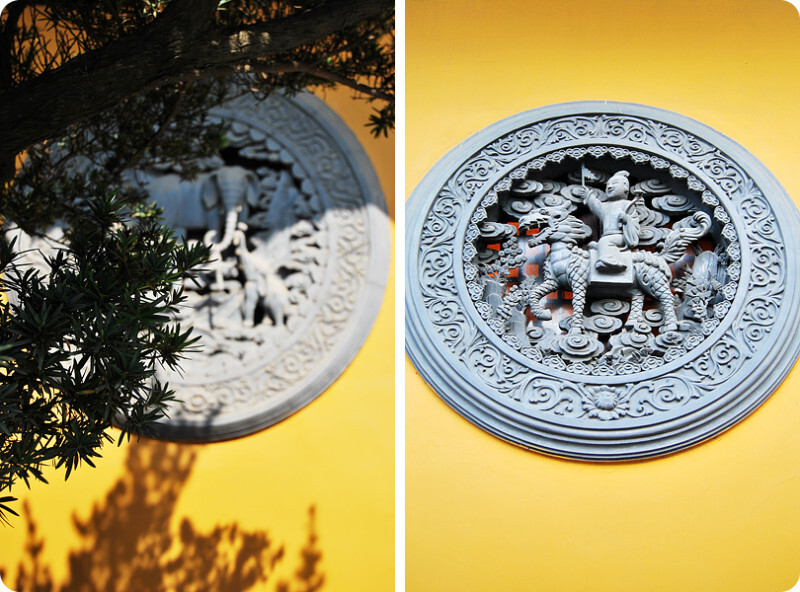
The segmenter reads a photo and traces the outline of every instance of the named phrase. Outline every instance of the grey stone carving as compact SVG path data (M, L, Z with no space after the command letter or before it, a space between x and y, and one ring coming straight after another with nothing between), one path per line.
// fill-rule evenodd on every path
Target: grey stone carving
M616 103L577 103L534 110L495 124L459 146L432 170L409 200L407 224L407 352L421 373L444 400L472 422L506 440L552 454L585 459L610 460L648 457L685 448L734 424L772 393L792 366L800 350L797 327L797 259L785 255L798 247L798 213L778 183L746 150L701 124L659 109Z
M178 172L166 165L155 171L136 172L131 178L146 180L153 199L163 208L171 226L191 241L202 241L211 246L213 261L198 282L184 286L190 301L180 315L182 325L190 324L201 336L202 350L185 361L182 374L162 372L181 400L158 426L158 434L171 439L217 440L246 434L280 421L318 396L344 370L368 334L381 302L389 264L388 224L383 198L370 162L350 131L322 102L306 94L292 99L276 95L261 103L245 93L214 113L228 128L228 145L217 157L198 164L205 170L194 180L175 182Z
M545 184L525 179L499 195L502 222L482 221L477 227L479 238L473 242L484 288L483 302L492 307L492 319L507 318L521 350L533 349L535 357L553 354L567 361L586 363L590 360L619 370L626 361L637 360L648 354L659 356L667 352L658 344L683 342L685 337L698 330L698 322L688 321L689 308L679 321L676 312L676 298L680 298L670 265L686 258L680 274L691 274L689 246L701 257L719 259L713 251L703 251L697 241L708 233L712 226L711 215L699 209L679 211L677 219L663 212L661 216L648 217L644 189L638 188L636 201L628 200L629 172L622 170L610 176L604 193L583 183L579 186L562 183L561 198L545 193ZM567 336L549 333L547 341L528 338L526 324L552 320L552 312L541 304L545 296L560 289L571 291L570 316L560 321L567 325ZM711 292L722 287L704 277L691 275L708 294L705 311L697 311L698 320L706 320ZM659 304L649 315L658 321L648 324L643 316L646 296ZM598 315L584 317L587 299L603 303ZM664 237L657 247L638 247L641 239L656 235ZM624 323L612 314L602 314L609 307L630 310ZM641 348L631 349L628 344L631 332L644 336ZM524 267L529 262L543 261L536 273L529 273ZM490 262L504 258L515 266L493 267ZM523 254L524 238L532 228L539 231L527 239L527 254ZM511 236L494 251L492 242ZM508 276L512 270L522 281L516 281ZM547 179L548 187L560 182ZM688 302L699 303L696 295ZM598 240L586 243L594 236L599 236ZM521 186L524 192L514 190Z
M290 98L277 94L262 102L245 92L213 113L215 118L227 125L228 146L218 155L197 164L203 173L185 181L169 162L147 171L127 171L126 182L147 190L164 212L165 222L188 241L202 241L211 246L212 260L198 281L184 285L189 300L178 316L182 326L192 325L201 338L201 351L189 355L179 372L160 371L179 399L155 428L160 437L202 441L226 439L254 432L284 419L316 398L337 378L355 356L369 332L382 302L390 261L390 233L383 195L370 161L348 127L321 101L306 93ZM57 242L20 235L20 247L48 255Z

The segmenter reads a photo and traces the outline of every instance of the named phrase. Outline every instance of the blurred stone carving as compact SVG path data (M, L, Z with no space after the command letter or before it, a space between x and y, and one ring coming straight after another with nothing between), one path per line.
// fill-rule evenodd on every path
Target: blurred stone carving
M163 211L163 221L188 242L201 241L211 247L211 261L197 280L183 286L188 300L178 316L182 326L191 325L200 337L200 349L184 359L180 373L161 369L160 374L176 392L177 401L156 427L158 434L169 439L216 440L247 434L282 420L320 395L339 375L355 355L370 330L381 303L389 267L390 235L383 197L371 163L346 125L319 100L304 94L291 98L276 94L261 102L247 92L240 92L235 99L213 112L212 119L225 125L228 143L218 154L192 164L199 173L190 179L172 162L156 163L146 170L127 170L123 175L127 188L145 192ZM46 237L30 237L17 229L18 248L29 252L25 263L49 271L43 257L52 254L64 232L55 226ZM74 166L82 171L94 165L76 157Z
M216 118L227 125L228 145L216 156L196 164L202 172L193 179L185 179L167 163L154 170L129 172L128 178L149 190L153 200L164 209L166 221L188 241L202 241L211 246L212 260L196 283L184 285L189 303L180 313L180 323L191 325L201 336L202 349L184 362L182 374L163 372L180 400L158 431L169 438L216 439L238 435L277 422L319 395L342 371L363 340L377 312L388 267L387 225L380 193L368 160L341 123L318 100L305 96L295 99L275 96L262 103L245 94L216 112Z

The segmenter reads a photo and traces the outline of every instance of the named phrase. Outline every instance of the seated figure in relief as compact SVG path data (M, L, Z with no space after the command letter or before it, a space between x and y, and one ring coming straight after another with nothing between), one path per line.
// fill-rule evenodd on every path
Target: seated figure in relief
M587 205L591 212L596 215L600 223L601 237L597 242L598 259L596 265L597 270L606 273L612 273L624 271L626 266L621 257L620 249L629 249L638 245L639 239L639 223L634 202L628 199L629 188L628 171L623 170L614 174L607 182L605 200L601 200L591 192L587 192L585 199Z

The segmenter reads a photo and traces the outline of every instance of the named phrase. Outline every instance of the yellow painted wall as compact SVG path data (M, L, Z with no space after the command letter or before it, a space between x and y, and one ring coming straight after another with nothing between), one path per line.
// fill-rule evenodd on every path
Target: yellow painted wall
M593 464L555 459L506 444L468 423L439 400L408 363L406 381L406 582L408 591L693 591L779 592L791 588L800 577L800 369L795 369L777 392L749 418L714 440L662 459L618 464ZM791 4L777 0L530 0L486 2L478 0L409 0L406 5L406 183L408 194L439 159L469 135L509 115L544 105L575 100L613 100L648 104L690 116L726 134L759 157L800 205L800 17Z
M119 592L277 590L281 581L287 584L286 592L297 592L320 574L324 575L323 592L392 590L394 581L394 272L392 268L381 312L362 350L340 378L319 399L286 420L259 433L232 441L203 445L177 445L144 440L120 447L107 446L96 470L83 466L64 483L62 473L49 473L51 485L35 483L28 494L23 488L12 492L27 503L36 529L35 540L44 543L39 555L26 548L29 539L25 519L13 519L14 528L0 526L0 566L4 582L16 591L19 564L29 575L38 562L38 585L27 584L21 591L45 590L44 581L53 580L57 590L114 590ZM376 168L391 213L394 209L394 137L374 140L364 127L370 110L363 102L353 102L349 91L326 92L323 97L358 136ZM312 576L300 576L303 550L322 553ZM274 566L255 564L260 549L276 560ZM313 505L315 542L311 543L309 510ZM256 583L259 568L269 577L266 582Z

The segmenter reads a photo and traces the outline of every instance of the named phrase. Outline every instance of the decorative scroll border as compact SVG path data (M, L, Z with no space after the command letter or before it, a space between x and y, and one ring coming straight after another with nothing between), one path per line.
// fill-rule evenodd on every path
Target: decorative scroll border
M389 226L384 198L374 169L359 142L341 119L320 100L306 93L290 98L276 94L262 102L247 94L218 109L217 116L247 123L264 131L288 152L325 196L329 225L333 227L330 245L331 255L323 292L310 321L299 336L276 356L270 356L257 368L249 366L238 375L219 383L172 385L182 403L172 410L171 417L157 424L157 435L162 438L199 441L221 440L249 434L281 421L315 399L340 375L355 356L372 328L383 298L390 261Z
M407 231L407 352L420 372L446 402L475 424L504 439L549 453L584 459L610 460L648 457L684 448L733 425L769 396L791 368L800 351L800 338L793 330L800 314L796 305L799 276L796 261L785 253L797 249L800 220L796 209L775 179L749 152L712 129L680 115L641 105L583 102L541 108L501 121L467 140L435 166L409 199ZM649 158L651 167L667 169L673 177L684 177L708 205L722 206L732 219L734 259L741 259L737 293L723 322L693 351L635 376L587 377L569 373L528 360L486 328L471 301L462 264L466 229L481 218L481 203L499 181L523 165L537 166L537 159L574 158L593 150L610 151L615 158ZM592 403L600 395L617 399L616 413L605 413Z

